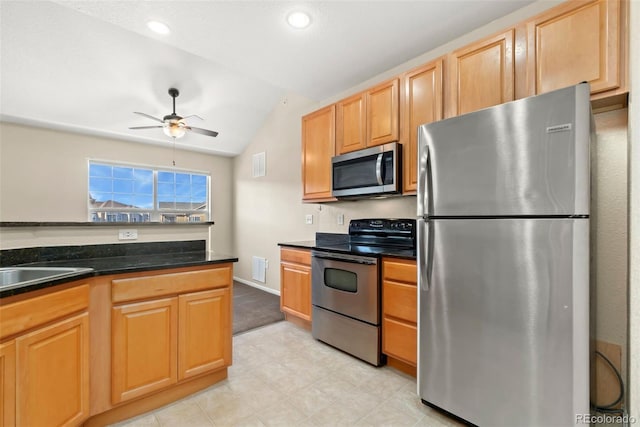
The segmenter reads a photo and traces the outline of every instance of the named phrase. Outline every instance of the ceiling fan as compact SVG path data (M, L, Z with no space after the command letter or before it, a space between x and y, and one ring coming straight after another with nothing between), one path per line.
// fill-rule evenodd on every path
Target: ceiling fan
M179 93L178 89L174 88L171 88L167 91L173 100L173 113L166 115L161 119L157 118L145 113L139 112L133 112L156 121L162 123L162 125L129 127L129 129L141 129L162 128L165 134L175 139L180 138L188 131L189 131L213 137L217 136L218 132L191 126L186 124L185 120L192 117L195 117L201 120L203 119L196 115L191 115L183 117L176 114L175 109L175 100Z

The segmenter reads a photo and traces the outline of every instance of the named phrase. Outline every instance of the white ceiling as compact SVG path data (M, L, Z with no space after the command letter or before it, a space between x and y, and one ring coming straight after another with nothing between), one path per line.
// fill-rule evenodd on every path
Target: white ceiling
M288 93L296 93L317 101L326 99L491 21L529 4L534 0L313 1L154 1L132 0L54 1L0 0L0 116L2 120L38 124L87 132L126 140L167 145L170 140L160 129L128 130L130 126L152 125L157 123L131 113L138 110L159 118L171 112L171 99L167 93L169 86L181 90L176 102L176 112L181 115L198 114L205 121L189 120L190 125L219 131L217 138L190 133L178 141L177 147L231 156L241 153L272 110ZM307 30L295 30L286 25L285 16L292 10L305 10L312 16L312 24ZM151 19L159 20L169 25L172 33L161 37L147 29L146 22Z

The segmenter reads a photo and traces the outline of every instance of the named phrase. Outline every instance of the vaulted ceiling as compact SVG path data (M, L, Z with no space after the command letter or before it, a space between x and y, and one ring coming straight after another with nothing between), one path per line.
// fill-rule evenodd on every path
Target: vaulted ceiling
M171 99L166 91L172 86L181 90L176 102L176 112L181 115L197 114L205 120L189 119L191 125L220 132L216 138L190 133L178 141L181 148L231 156L241 153L275 105L291 92L318 101L329 98L378 74L532 2L527 0L325 1L144 1L140 0L48 1L21 1L1 0L0 5L0 120L79 131L132 141L166 145L170 140L160 129L128 130L132 127L159 124L132 112L139 111L160 118L171 112ZM311 24L306 30L296 30L287 25L286 16L293 10L303 10L311 16ZM168 24L172 33L163 36L152 32L145 26L150 19Z

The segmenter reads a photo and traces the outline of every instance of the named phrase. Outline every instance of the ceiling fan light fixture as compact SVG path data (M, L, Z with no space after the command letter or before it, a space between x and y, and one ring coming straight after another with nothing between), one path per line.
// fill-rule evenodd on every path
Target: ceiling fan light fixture
M163 132L168 136L174 138L180 138L184 136L186 132L184 128L184 123L178 121L169 123L163 127Z
M159 21L152 20L147 22L147 27L152 31L158 34L165 35L169 34L171 32L169 26Z
M307 13L300 11L294 11L287 16L287 21L290 26L296 29L302 29L306 28L310 25L311 21L310 17Z

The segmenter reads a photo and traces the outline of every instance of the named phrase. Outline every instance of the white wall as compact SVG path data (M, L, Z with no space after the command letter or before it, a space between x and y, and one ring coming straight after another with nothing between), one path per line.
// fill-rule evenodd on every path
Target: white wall
M0 222L86 222L88 217L87 202L88 187L87 162L88 158L155 166L171 167L174 154L169 142L167 148L144 144L8 123L0 123ZM176 167L211 172L212 192L212 215L215 226L142 226L138 228L139 241L196 240L208 239L210 249L222 253L229 253L233 251L232 226L232 159L187 151L175 150ZM95 227L21 227L0 229L0 249L28 247L85 244L118 243L118 227Z

